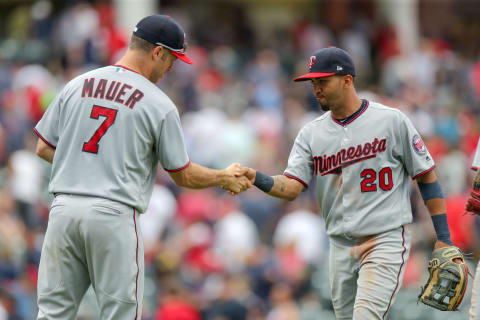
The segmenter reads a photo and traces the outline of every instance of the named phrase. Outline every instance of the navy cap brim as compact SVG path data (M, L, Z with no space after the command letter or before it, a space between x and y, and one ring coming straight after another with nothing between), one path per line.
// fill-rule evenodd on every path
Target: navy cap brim
M295 78L292 80L297 82L300 81L305 81L309 80L313 78L320 78L327 77L337 74L335 73L318 73L312 72L314 73L308 73L304 75Z
M188 64L193 64L193 62L186 54L173 51L169 51L179 59Z

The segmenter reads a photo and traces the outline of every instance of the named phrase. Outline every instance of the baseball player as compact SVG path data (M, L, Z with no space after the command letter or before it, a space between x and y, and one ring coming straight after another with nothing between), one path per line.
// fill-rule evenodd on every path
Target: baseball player
M466 211L469 212L480 215L480 183L480 141L479 139L474 157L471 168L476 174L472 188L471 195L467 202ZM477 265L473 287L472 292L470 314L470 320L480 320L480 260Z
M74 319L82 297L91 283L101 310L101 319L141 319L144 276L143 247L138 222L138 215L144 212L150 199L159 161L177 185L190 188L201 188L220 186L233 193L244 191L252 184L241 174L246 171L236 163L223 170L214 170L190 162L186 150L178 112L173 102L154 84L171 69L176 58L191 65L191 60L185 53L185 34L181 26L165 15L151 15L139 21L134 31L127 51L117 64L97 69L79 76L68 83L52 103L34 130L38 134L37 155L53 164L49 189L55 196L51 209L40 262L38 285L38 319Z
M284 174L272 177L250 168L247 175L257 187L272 196L290 200L295 199L308 185L312 178L316 179L317 195L330 240L329 275L333 305L337 319L385 319L400 288L410 250L410 234L404 226L412 222L409 191L410 177L416 180L433 222L438 238L434 248L447 247L451 244L444 197L434 171L435 164L417 131L407 117L401 111L370 101L362 100L357 96L354 85L355 68L351 57L342 49L331 47L319 50L309 60L309 73L293 79L297 81L311 80L317 100L324 111L329 111L303 127L296 138Z

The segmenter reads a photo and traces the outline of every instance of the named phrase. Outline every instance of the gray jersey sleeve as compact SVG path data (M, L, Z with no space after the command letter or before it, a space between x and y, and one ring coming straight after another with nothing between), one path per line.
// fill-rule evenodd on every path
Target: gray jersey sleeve
M65 87L54 99L50 104L40 121L37 124L34 129L41 139L50 146L55 148L58 143L60 131L60 115L63 96L65 90Z
M477 170L480 168L480 138L479 141L477 143L476 151L474 157L471 168L476 171Z
M299 133L296 138L289 157L287 167L283 174L286 176L295 179L300 182L306 187L307 187L313 175L313 158L311 149L308 143L307 136L308 136L306 127L304 127Z
M400 139L402 142L402 156L405 167L409 175L414 178L434 168L435 164L424 143L420 135L408 117L402 113L400 113Z
M183 169L189 164L189 160L184 141L184 137L178 112L176 108L170 110L166 115L161 127L160 134L156 148L156 152L158 156L158 160L166 171L171 172L177 171Z

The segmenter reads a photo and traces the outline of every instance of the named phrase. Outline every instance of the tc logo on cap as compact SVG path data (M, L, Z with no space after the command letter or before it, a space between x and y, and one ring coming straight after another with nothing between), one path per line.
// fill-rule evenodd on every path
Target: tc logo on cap
M315 56L311 56L309 60L309 68L311 68L313 64L315 64L316 57Z

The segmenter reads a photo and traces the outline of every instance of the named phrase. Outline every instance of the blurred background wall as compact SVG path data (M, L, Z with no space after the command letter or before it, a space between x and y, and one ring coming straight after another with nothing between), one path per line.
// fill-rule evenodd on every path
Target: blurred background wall
M176 62L172 72L157 84L173 99L180 111L191 161L220 169L236 161L273 175L283 173L294 138L305 123L321 115L309 83L294 84L291 79L307 70L307 59L319 48L331 45L342 47L351 53L357 65L356 85L360 96L400 109L408 115L422 135L437 164L436 170L447 197L449 220L453 242L469 255L472 272L479 257L479 223L476 217L462 215L472 178L470 167L479 136L480 86L480 2L456 0L353 1L273 0L190 1L118 0L114 1L0 0L0 319L34 319L36 312L36 283L41 246L48 219L48 207L52 199L47 190L50 166L34 155L35 138L32 129L55 95L73 77L94 68L114 63L126 48L133 26L140 18L151 13L168 14L185 26L189 45L188 52L196 63L192 66ZM270 198L255 188L233 199L219 189L196 191L177 188L164 171L160 170L148 212L141 217L146 257L146 283L143 319L243 319L334 319L329 294L327 272L328 243L313 188L291 203ZM471 286L459 312L445 314L414 303L426 278L426 262L433 246L434 231L416 186L412 184L411 200L414 216L412 249L402 289L388 319L465 319L469 309ZM95 296L89 291L80 310L79 319L98 319Z

